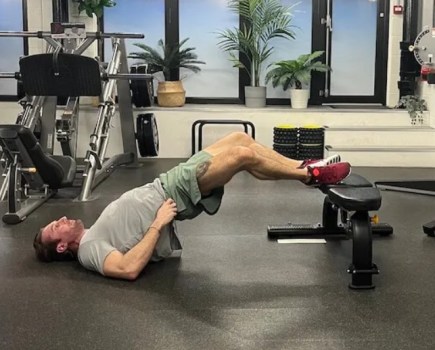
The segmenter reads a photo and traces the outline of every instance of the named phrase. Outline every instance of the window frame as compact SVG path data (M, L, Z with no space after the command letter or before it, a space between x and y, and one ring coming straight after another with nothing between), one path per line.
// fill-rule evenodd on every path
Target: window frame
M24 31L28 31L28 11L27 2L26 0L22 0L22 20L23 26L22 30ZM0 102L14 102L18 101L18 97L15 95L1 95L0 93ZM23 38L23 53L25 56L28 55L29 51L29 43L28 38Z

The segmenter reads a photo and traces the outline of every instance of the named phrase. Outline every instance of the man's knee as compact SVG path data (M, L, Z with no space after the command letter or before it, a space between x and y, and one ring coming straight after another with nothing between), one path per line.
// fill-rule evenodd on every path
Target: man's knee
M236 131L238 132L233 132L229 135L233 138L237 140L239 145L246 146L248 147L254 140L251 136L246 133L241 131Z
M253 164L256 160L257 159L256 154L256 152L252 149L248 147L244 146L236 146L232 148L230 152L234 162L237 164L241 165L242 167Z

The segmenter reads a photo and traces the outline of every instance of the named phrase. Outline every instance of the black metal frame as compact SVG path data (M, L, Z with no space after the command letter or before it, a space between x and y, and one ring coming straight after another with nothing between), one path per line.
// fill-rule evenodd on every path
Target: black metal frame
M165 45L177 45L179 42L179 0L165 0ZM174 80L179 80L179 69L174 69L170 71L170 78Z
M62 0L52 0L53 21L54 22L68 22L69 20L69 16L68 1Z
M244 127L244 132L251 135L252 139L255 139L255 126L252 122L243 120L229 119L224 120L220 119L209 119L205 120L197 120L192 124L191 131L191 153L192 157L197 152L202 150L203 130L204 125L210 124L219 125L240 125Z

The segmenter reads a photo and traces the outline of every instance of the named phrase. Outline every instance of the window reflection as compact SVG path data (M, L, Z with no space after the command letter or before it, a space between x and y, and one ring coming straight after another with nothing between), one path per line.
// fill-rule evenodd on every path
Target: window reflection
M18 63L19 59L23 54L23 38L0 38L0 72L14 72L18 70ZM23 24L22 1L0 0L0 31L23 31ZM16 95L16 81L12 79L0 79L0 95Z

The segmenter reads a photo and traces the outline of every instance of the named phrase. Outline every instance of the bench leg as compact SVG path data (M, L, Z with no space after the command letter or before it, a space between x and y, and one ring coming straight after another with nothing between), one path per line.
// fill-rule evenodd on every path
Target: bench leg
M372 235L370 219L368 213L369 212L355 212L350 219L353 241L353 252L352 263L347 271L352 274L352 280L349 286L352 289L372 289L375 287L372 282L372 275L380 273L379 272L376 265L372 261Z
M340 230L338 226L338 211L330 200L328 196L325 196L324 201L322 215L322 225L324 228L326 232L336 232Z

